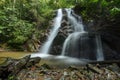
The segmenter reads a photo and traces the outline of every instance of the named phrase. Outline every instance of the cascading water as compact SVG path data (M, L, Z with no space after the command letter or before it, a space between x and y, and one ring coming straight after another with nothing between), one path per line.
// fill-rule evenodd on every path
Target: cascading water
M88 32L84 30L84 28L81 17L74 13L75 12L71 9L65 9L65 10L67 14L67 20L70 24L72 29L73 29L73 32L68 35L63 44L63 46L61 56L66 56L78 58L80 59L95 60L101 61L104 60L102 48L100 36L98 35L94 35L90 36ZM63 17L62 9L60 9L57 11L57 15L55 19L54 20L54 24L53 24L54 26L50 33L50 35L47 40L43 45L40 50L40 54L41 53L47 54L50 53L50 49L52 44L58 33L62 23L61 24Z
M79 15L78 18L80 21L76 21L78 20L73 16L74 14L74 13L72 9L65 9L67 13L68 20L71 24L74 30L74 33L72 33L68 36L63 45L62 54L61 53L62 56L66 54L68 54L69 50L69 47L72 46L71 50L72 48L72 50L69 51L74 52L75 52L74 49L75 51L76 41L78 38L80 32L85 32L82 24L82 21ZM70 45L71 44L73 45Z
M67 54L70 55L72 55L69 53L74 53L79 51L77 49L78 45L78 41L80 37L81 34L85 32L75 32L71 34L70 34L65 41L63 47L61 56L62 55L63 56ZM75 58L75 55L74 56Z
M61 25L62 16L63 14L62 13L62 9L58 9L56 18L54 20L53 28L50 33L50 35L44 45L41 47L40 52L43 53L48 54L51 47L53 41L56 36Z
M73 28L76 33L78 31L78 32L84 32L84 29L82 24L82 21L80 16L78 16L74 12L72 9L65 9L67 13L68 20L73 25ZM79 20L76 19L74 16L77 16L77 17ZM73 15L75 15L73 16Z
M101 43L102 45L101 41L101 37L98 35L96 35L96 39L97 49L97 61L98 61L104 60L102 47Z
M68 51L70 46L72 46L72 48L71 48L72 50L70 50L71 52L75 52L74 50L75 50L75 46L76 46L76 41L78 39L78 36L79 36L80 32L85 32L82 24L82 21L79 15L78 18L79 19L77 22L77 19L73 15L77 16L74 13L72 9L66 9L68 20L71 23L71 25L74 25L72 26L74 30L74 33L72 33L67 37L67 39L65 40L64 45L63 44L62 55L68 54L69 51ZM72 44L70 45L70 44ZM80 20L80 21L79 21Z
M75 14L73 10L69 9L66 9L68 20L71 24L74 30L73 33L70 34L65 41L63 45L62 54L61 54L62 56L66 55L64 56L76 57L81 59L96 60L100 61L104 60L102 49L101 41L99 36L94 37L93 39L89 38L88 32L84 31L84 26L83 26L81 17ZM93 46L94 44L94 48Z

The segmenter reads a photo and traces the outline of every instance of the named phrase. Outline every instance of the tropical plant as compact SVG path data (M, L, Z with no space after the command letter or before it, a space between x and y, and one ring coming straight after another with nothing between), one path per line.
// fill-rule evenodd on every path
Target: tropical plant
M54 16L54 11L59 8L74 8L76 13L80 15L82 15L84 21L87 22L93 21L97 22L101 21L105 23L106 24L107 22L112 23L111 21L112 21L117 24L119 23L120 19L120 0L1 0L0 3L0 46L4 45L2 44L8 44L6 45L10 48L17 48L16 46L20 46L18 48L21 48L27 41L29 42L29 39L33 40L32 35L33 36L34 34L35 38L34 40L38 40L42 37L40 35L46 31L46 29L49 29L50 25L45 23L48 23ZM76 8L77 6L77 10ZM31 41L33 42L35 41ZM30 43L27 44L30 44L31 42ZM15 45L12 45L13 44Z

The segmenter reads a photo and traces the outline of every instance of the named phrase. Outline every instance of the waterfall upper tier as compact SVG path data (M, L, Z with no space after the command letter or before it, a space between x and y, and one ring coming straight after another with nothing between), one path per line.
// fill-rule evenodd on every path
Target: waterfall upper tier
M65 9L67 13L68 20L72 26L74 30L74 32L78 32L76 31L80 32L84 32L84 27L82 23L82 20L80 16L76 15L72 9Z

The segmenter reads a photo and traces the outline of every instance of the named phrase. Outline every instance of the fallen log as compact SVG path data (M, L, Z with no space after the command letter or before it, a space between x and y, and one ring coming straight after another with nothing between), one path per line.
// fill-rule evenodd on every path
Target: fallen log
M0 79L4 80L8 78L10 74L11 75L14 76L18 74L22 69L24 69L29 66L30 67L40 62L41 58L39 57L30 58L30 55L29 55L27 56L26 56L20 59L6 58L8 59L4 60L6 61L1 64L0 65Z

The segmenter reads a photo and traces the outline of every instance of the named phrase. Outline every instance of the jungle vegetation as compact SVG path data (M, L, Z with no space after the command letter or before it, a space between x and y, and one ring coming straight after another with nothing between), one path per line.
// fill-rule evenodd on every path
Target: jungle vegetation
M13 50L13 49L18 50L22 50L22 51L26 50L31 51L35 51L36 45L37 44L38 44L41 39L42 38L43 38L42 34L46 32L50 27L49 24L45 24L50 22L49 21L53 19L55 10L59 9L60 8L73 8L77 14L82 15L82 17L85 23L95 22L97 25L100 21L101 22L100 27L96 29L98 30L103 29L104 31L104 28L110 28L110 26L113 30L116 25L118 27L117 30L119 29L120 31L120 0L0 0L0 48L8 49ZM28 48L26 49L25 47L27 46Z

